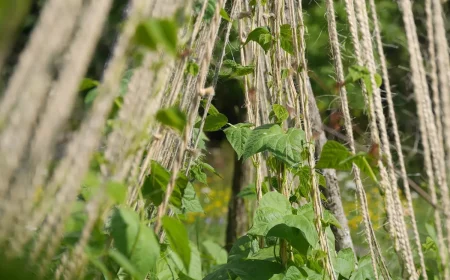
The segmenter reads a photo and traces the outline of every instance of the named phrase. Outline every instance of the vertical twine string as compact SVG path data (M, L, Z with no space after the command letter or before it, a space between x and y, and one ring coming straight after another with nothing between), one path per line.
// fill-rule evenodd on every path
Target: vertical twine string
M179 148L178 155L173 164L171 178L164 197L163 203L158 207L157 218L155 225L155 232L158 233L161 229L161 220L166 212L170 197L174 189L177 176L178 176L178 172L182 166L185 153L191 139L193 125L198 114L198 110L202 96L206 94L213 94L213 89L204 89L207 74L212 57L212 53L219 26L221 21L220 11L226 0L221 0L216 3L214 15L209 26L209 37L207 43L204 57L200 66L199 76L196 85L196 91L197 93L195 103L195 109L191 111L184 133L184 139ZM162 233L159 240L163 239L164 235Z
M320 196L321 195L316 176L315 167L315 156L314 145L311 143L307 143L308 149L308 163L310 167L310 175L311 179L313 207L314 209L316 219L315 223L316 231L318 232L320 245L322 249L327 255L325 262L325 266L328 276L333 280L338 279L334 271L332 260L332 255L336 252L331 252L328 246L328 241L322 226L323 210ZM299 28L299 39L295 47L294 46L297 62L302 70L298 74L298 81L300 84L300 107L302 108L304 119L304 128L307 141L313 141L309 108L308 88L307 81L308 77L307 70L307 64L305 56L305 50L306 50L304 38L304 25L301 2L299 2L298 20ZM298 26L294 26L295 29Z
M443 206L445 214L449 212L447 183L444 180L445 176L445 169L443 170L443 155L439 151L438 137L434 121L432 120L431 103L429 99L428 90L422 56L420 50L415 23L414 22L411 3L406 0L400 0L399 5L401 9L408 43L408 50L410 54L410 65L412 76L412 81L414 88L414 94L417 105L417 112L419 119L419 127L422 138L422 144L424 149L426 170L429 180L429 184L432 200L436 200L434 185L434 179L436 176L442 195ZM450 279L447 261L448 256L445 256L444 267L444 275L445 279ZM439 214L435 213L436 228L440 222ZM449 219L447 218L445 223L447 230L447 234L450 234L449 230ZM447 254L446 248L439 248L439 251L443 250ZM441 230L437 227L437 233Z
M10 217L9 219L4 212L2 219L8 223L14 219L16 226L4 228L11 230L16 237L10 243L11 248L19 253L22 251L23 242L29 238L29 231L25 230L24 226L33 209L32 197L38 188L43 185L45 175L48 171L49 161L56 135L62 125L66 122L70 115L76 96L79 83L86 69L100 35L102 27L111 5L111 0L102 0L100 1L93 1L88 7L82 18L80 27L71 45L67 55L67 60L64 67L61 72L61 76L56 83L52 91L56 93L48 101L47 108L40 120L40 123L36 130L35 137L33 138L29 161L30 166L17 176L19 178L17 183L12 187L15 189L10 200L5 201ZM52 197L50 192L48 196Z
M384 261L378 251L378 244L373 233L373 229L369 214L366 195L362 183L359 169L354 163L352 169L353 170L355 183L358 195L359 195L363 217L365 233L368 242L372 265L375 279L379 279L377 265L377 261L382 264L381 271L383 274L384 278L389 278L389 274L385 268ZM345 79L337 31L335 16L335 12L333 0L326 0L327 8L328 29L337 78L337 83L343 83ZM341 103L345 124L347 137L349 141L349 146L352 153L355 153L355 147L353 135L353 132L347 98L347 93L345 85L339 88Z
M386 94L386 98L388 105L389 116L391 120L392 129L399 162L401 175L409 210L411 217L411 223L419 257L419 260L423 279L428 279L426 272L426 268L419 235L411 195L402 149L397 123L389 78L384 51L383 49L381 36L376 8L374 0L369 1L373 24L374 24L374 30L377 48L378 53L380 57L382 76L384 82Z
M127 22L115 48L113 57L105 73L104 80L99 89L99 94L95 100L93 105L92 112L83 124L74 139L69 145L67 151L67 155L62 161L56 170L55 174L50 183L50 187L56 188L61 187L55 198L55 203L46 220L43 225L32 250L31 257L32 261L40 260L41 266L41 274L45 273L47 265L54 253L62 237L64 226L63 222L70 213L70 207L75 199L81 183L81 179L89 168L89 161L101 138L101 133L108 113L118 88L118 84L123 71L126 65L126 54L138 23L141 18L141 11L146 1L142 0L136 0L133 4ZM41 259L41 252L45 247L48 248Z
M392 160L386 126L386 121L384 116L380 92L375 80L376 68L373 53L373 49L368 21L367 11L365 1L360 0L356 0L356 13L362 35L363 56L366 60L371 79L372 93L374 101L374 107L379 126L379 130L381 138L381 147L387 163L387 183L386 188L391 190L393 205L387 208L388 214L394 216L395 228L400 247L405 263L407 271L411 279L417 279L408 236L403 214L403 210L398 193L397 180Z

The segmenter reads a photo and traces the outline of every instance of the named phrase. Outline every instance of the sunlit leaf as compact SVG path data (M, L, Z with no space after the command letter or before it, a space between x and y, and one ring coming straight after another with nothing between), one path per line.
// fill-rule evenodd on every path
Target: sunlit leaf
M244 45L246 45L248 42L253 41L259 44L264 50L266 52L271 48L273 40L273 38L268 28L266 27L258 27L256 28L250 32Z

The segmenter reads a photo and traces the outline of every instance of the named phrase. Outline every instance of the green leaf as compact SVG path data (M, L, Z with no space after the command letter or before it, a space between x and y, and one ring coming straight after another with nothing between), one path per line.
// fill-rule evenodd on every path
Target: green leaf
M129 69L125 71L121 80L120 85L119 95L122 96L123 96L127 93L128 89L128 85L134 72L134 69Z
M348 279L355 268L355 257L353 252L351 248L346 248L341 250L340 250L337 256L336 260L335 269L339 274Z
M292 212L292 207L290 203L286 197L281 194L277 192L270 192L266 194L261 198L259 205L260 208L269 207L275 208L282 213L286 215L291 214Z
M94 100L98 94L98 88L96 87L88 91L87 95L85 96L84 103L87 104L91 104Z
M285 68L281 70L281 77L283 80L287 78L289 75L290 74L290 70L286 68Z
M191 256L191 249L189 243L187 231L183 224L177 219L166 216L162 218L162 222L164 229L166 232L169 243L173 251L179 256L183 263L185 268L189 271Z
M280 40L281 48L291 55L295 54L294 53L293 45L294 45L293 41L292 30L291 26L288 24L284 24L280 26Z
M247 258L257 252L259 249L258 241L255 239L253 239L247 235L239 238L233 245L229 253L228 260L228 262L238 261L239 260Z
M202 244L206 251L209 256L214 260L214 264L218 265L227 263L227 260L228 256L227 251L216 243L210 240L205 240Z
M100 260L90 254L87 254L90 264L91 264L101 272L105 280L112 280L113 278L110 271L109 271L107 266ZM110 253L109 251L108 253Z
M283 280L296 280L303 279L305 278L298 269L294 266L290 266L286 272L285 276L284 276Z
M306 144L305 134L301 129L291 128L285 133L279 125L275 124L267 124L256 128L252 131L247 140L244 147L243 158L246 159L257 153L265 151L269 151L276 157L291 166L295 166L301 163L302 158L301 155Z
M127 194L127 190L126 186L122 183L118 182L113 182L113 181L107 183L107 193L108 195L115 203L120 204L124 202Z
M149 199L155 206L159 206L163 200L165 191L170 180L170 172L168 171L156 161L152 161L150 169L150 175L146 177L141 190L142 194L145 199Z
M204 211L201 205L197 195L191 183L188 183L186 188L184 191L184 195L182 199L182 207L183 213L187 213L194 212L203 213Z
M377 170L372 169L367 160L370 156L366 153L361 152L355 155L348 151L346 147L339 143L335 141L329 140L324 144L319 160L315 167L319 169L328 168L345 171L350 171L354 162L361 170L363 172L376 182L378 182L376 176Z
M206 20L204 21L209 22L213 17L215 12L217 0L208 0L208 2L204 15L203 20ZM199 15L203 5L203 1L196 1L194 7L194 11L197 17Z
M152 50L156 50L158 46L162 46L171 54L175 55L177 50L177 34L178 30L177 23L172 19L150 19L145 21L138 25L136 30L135 37L136 42L141 45L147 47Z
M173 250L169 250L169 257L173 262L173 266L175 266L178 271L179 278L175 278L182 280L202 280L202 269L201 271L202 260L200 256L200 252L198 250L196 246L193 242L189 242L189 247L191 251L189 269L186 269L182 260Z
M220 13L221 17L229 22L233 22L232 21L229 16L227 12L222 8L220 11Z
M339 222L336 218L330 211L326 210L324 210L323 213L323 218L322 222L326 225L325 226L333 225L338 228L341 228L341 226Z
M123 254L116 250L109 250L108 252L108 256L112 259L123 269L127 272L135 279L141 279L146 276L145 275L141 275L137 269L138 268L135 268L133 263L125 256Z
M369 94L371 94L373 90L371 82L370 73L368 69L366 67L357 65L354 65L349 68L349 72L345 80L346 83L351 82L355 82L361 79L362 79ZM374 75L376 85L379 89L382 83L382 79L380 75L376 73Z
M113 238L115 247L135 268L141 277L142 279L156 265L156 261L159 256L159 244L153 231L145 225L141 223L137 213L127 208L119 207L114 209L111 221L110 229L110 233Z
M350 280L358 280L375 279L374 275L370 256L364 256L359 260L358 267L356 271L351 274Z
M279 252L279 247L278 245L274 245L272 246L271 246L259 249L258 251L254 253L249 257L246 259L254 259L270 261L277 261L276 251L277 252Z
M208 111L208 115L219 115L220 113L216 107L212 104L211 103ZM205 109L206 107L207 101L206 99L202 99L201 102L202 107Z
M146 178L141 189L142 194L145 199L148 199L152 202L157 206L159 206L164 198L165 192L169 183L171 175L169 171L168 171L156 161L151 161L151 173ZM182 205L182 199L186 188L188 183L188 179L184 174L180 173L176 179L175 186L169 201L173 205L179 209Z
M283 217L292 213L292 208L288 199L281 194L277 192L269 192L263 196L257 209L254 216L252 228L249 230L249 234L256 235L265 236L272 227L277 224L282 223Z
M207 163L204 162L200 162L200 164L203 168L203 170L206 170L221 178L222 178L220 174L216 171L214 167L213 167Z
M253 41L259 44L264 50L266 52L271 48L273 40L273 38L268 28L266 27L258 27L256 28L250 32L244 45L248 44L248 42Z
M275 105L272 105L272 110L269 115L269 119L274 119L277 123L281 123L288 119L289 117L289 113L285 107L281 105L277 104L273 104Z
M228 119L225 115L218 113L220 114L209 115L206 117L205 122L203 129L203 131L210 132L219 130L228 123ZM197 128L201 125L197 122L196 126Z
M237 154L239 159L241 158L244 151L245 144L251 132L250 128L251 124L240 123L235 125L231 126L224 130L227 139Z
M183 131L186 124L186 115L176 106L175 106L168 108L159 110L156 115L156 119L160 122L165 125L173 128L177 130L181 133Z
M228 264L228 269L236 275L242 280L268 280L275 274L282 273L283 269L280 263L262 260L254 260L250 259L242 261L235 262Z
M255 69L255 66L251 65L244 66L239 64L236 64L236 65L233 69L231 76L231 78L245 76L253 73Z
M272 236L285 239L296 249L302 254L306 255L308 247L317 245L318 240L318 236L312 220L309 219L302 215L287 215L283 217L279 223L271 227L267 233L267 237Z
M237 275L241 280L269 280L274 275L281 273L283 269L279 263L270 261L249 259L249 260L236 261L225 265L222 265L219 269L205 277L204 280L222 280L235 279Z
M188 64L186 66L186 72L192 75L192 76L196 76L197 75L199 71L199 67L197 63L193 62L188 62Z
M191 139L196 139L200 133L200 137L199 142L197 148L202 150L206 150L206 142L209 141L208 137L206 135L203 131L200 132L199 128L193 128L193 135L196 136Z
M315 167L319 169L329 168L339 170L350 171L352 167L352 161L345 161L353 155L346 147L339 143L335 141L329 140L324 145L318 162Z
M98 86L100 83L98 81L88 78L83 78L83 79L80 84L79 89L79 91L83 91L91 89Z
M207 177L206 172L205 174L202 167L200 164L196 164L192 166L189 172L190 173L190 177L193 178L199 182L206 185L208 184L207 179Z

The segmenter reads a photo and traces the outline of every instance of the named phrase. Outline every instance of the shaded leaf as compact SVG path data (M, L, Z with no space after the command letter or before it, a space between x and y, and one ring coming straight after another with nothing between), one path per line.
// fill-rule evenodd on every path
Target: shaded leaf
M157 19L153 18L140 23L137 27L135 35L135 39L137 43L146 47L152 50L156 50L158 46L162 46L170 53L174 55L176 54L177 42L177 34L178 30L177 23L172 19Z
M157 258L159 257L159 245L153 231L145 225L141 223L137 213L128 208L120 207L115 209L111 220L110 233L113 238L115 247L133 266L139 274L139 275L144 276L155 266ZM130 272L130 273L134 273L132 268ZM125 266L123 268L127 270Z
M228 256L227 251L216 243L210 240L205 240L202 244L209 256L213 259L215 264L219 264L218 265L227 263L227 260Z
M186 124L186 115L176 106L175 106L165 109L161 109L157 112L156 117L156 119L160 122L165 125L173 128L177 130L181 133L183 131Z
M187 231L184 225L177 219L166 216L162 218L163 227L166 232L169 243L172 249L178 256L182 261L185 268L189 270L191 258L191 249L189 243Z
M146 177L141 190L142 194L145 199L148 199L152 202L157 206L159 206L164 198L165 192L169 183L171 175L169 171L167 170L156 161L151 161L151 171L150 175ZM175 186L169 201L171 204L178 208L182 207L182 198L184 194L185 189L188 183L187 177L180 172L175 182Z
M209 132L215 131L219 130L228 123L228 119L225 115L218 113L220 114L209 115L206 117L205 122L203 129L204 131Z

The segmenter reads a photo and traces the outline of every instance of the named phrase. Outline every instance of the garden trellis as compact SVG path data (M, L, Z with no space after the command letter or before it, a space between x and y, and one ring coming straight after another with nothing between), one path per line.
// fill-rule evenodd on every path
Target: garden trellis
M307 181L318 247L323 253L320 264L327 279L337 279L342 272L336 261L336 250L353 248L334 169L336 164L349 164L356 188L374 279L389 279L399 275L391 275L373 228L361 173L369 170L384 193L389 233L406 279L428 279L425 260L416 220L396 115L375 0L344 0L356 63L351 70L344 69L336 21L335 0L326 0L329 40L331 48L330 61L334 64L349 153L346 163L332 163L316 156L336 148L327 142L309 80L304 18L301 0L256 1L242 0L193 1L167 0L130 0L121 30L100 82L84 78L112 5L113 0L47 0L34 30L7 84L0 103L0 243L5 259L15 265L18 259L37 278L76 279L83 277L92 264L108 279L110 273L99 259L92 258L90 244L98 232L117 224L117 211L128 217L137 214L136 242L145 237L148 260L122 255L117 235L111 234L101 242L120 268L134 277L152 279L156 261L163 253L162 244L176 242L170 228L179 221L169 218L178 214L174 199L179 205L196 196L188 197L190 175L202 153L203 131L210 125L208 119L222 118L212 104L221 71L228 67L242 71L248 124L230 125L248 138L258 129L279 129L278 139L303 139L303 143L292 143L303 150L285 148L280 156L276 146L265 144L257 149L240 142L240 149L231 143L237 153L253 163L257 203L265 204L264 177L278 177L278 191L288 202L299 181ZM397 0L408 44L412 86L419 124L429 194L434 207L434 220L442 279L450 279L449 258L450 238L450 200L446 170L450 169L450 62L442 4L439 0L425 0L426 24L428 47L425 55L420 47L411 2L407 0ZM376 149L374 156L376 173L356 150L347 92L349 75L362 89L368 113L371 143ZM95 89L92 104L79 126L68 134L64 129L72 116L79 89L84 83ZM321 198L319 169L326 179L329 209L341 225L333 231L337 245L330 244L326 211ZM147 178L159 168L166 175L152 179L163 183L158 204L146 199L143 189ZM75 206L85 216L75 242L70 247L64 244L69 219ZM296 241L283 238L279 244L280 265L289 272ZM240 58L239 63L225 59L233 28L237 30ZM85 184L97 186L83 196L84 203L77 204ZM406 208L402 204L397 175L401 178L406 199ZM254 231L261 249L268 244L263 234ZM183 276L192 278L188 256ZM293 162L301 155L306 172L299 173L300 162ZM63 152L58 151L62 136L67 140ZM172 248L184 263L186 255ZM219 48L219 58L213 58L215 48ZM397 155L399 172L392 158ZM94 175L91 169L94 164L98 170ZM292 203L302 205L306 202L299 200ZM383 97L387 103L387 111L383 107ZM222 47L219 38L224 35ZM0 49L1 58L6 50Z

